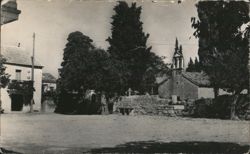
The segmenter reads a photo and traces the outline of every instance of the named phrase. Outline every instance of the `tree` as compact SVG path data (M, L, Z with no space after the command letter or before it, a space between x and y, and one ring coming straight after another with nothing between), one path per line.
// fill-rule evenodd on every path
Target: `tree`
M200 63L197 57L195 57L194 68L195 68L195 72L201 72L201 68Z
M243 89L247 89L249 84L248 77L248 71L247 67L248 61L248 39L235 35L242 24L249 21L249 7L247 3L242 1L241 2L231 1L227 2L223 1L204 1L197 4L198 15L199 21L191 17L192 27L196 29L194 35L199 38L199 48L198 53L202 68L209 76L212 84L216 92L219 88L223 88L230 92L234 93L234 100L231 105L231 117L232 119L236 118L235 112L235 108L237 100L240 94Z
M165 57L160 57L155 54L156 53L151 53L151 63L145 72L143 76L142 83L142 88L144 92L148 92L152 94L156 94L154 93L156 92L158 87L156 83L156 76L169 75L170 77L171 73L171 69L170 71L169 66L172 64L165 64L163 60L164 60Z
M0 88L5 88L9 82L9 79L10 75L6 73L5 72L6 66L5 68L4 64L6 61L6 60L1 54L0 56ZM1 96L0 99L0 114L2 111L2 105Z
M188 64L188 66L186 70L188 72L201 72L201 68L200 63L197 58L196 56L195 59L194 63L191 57L190 60Z
M194 63L192 59L191 57L188 63L188 67L186 69L187 72L193 72L194 70Z
M110 66L109 60L109 56L107 52L105 50L96 48L92 50L91 51L88 58L89 62L88 65L89 69L88 74L85 75L85 80L86 84L84 86L88 89L94 89L97 91L108 91L108 89L111 83L107 82L107 77L109 77L109 73L112 66Z
M60 70L60 77L57 82L58 84L57 92L58 98L58 102L56 112L65 113L75 112L77 110L79 102L83 102L85 98L85 93L87 90L106 91L114 91L113 81L117 79L117 70L114 69L113 64L114 64L110 59L109 53L108 53L102 49L97 48L92 44L92 40L87 36L84 35L80 32L74 32L69 34L68 38L68 42L64 51L64 55L62 65L61 63L62 68Z
M94 47L92 44L93 41L87 36L83 35L81 32L77 31L76 32L70 33L68 37L68 44L67 42L66 47L64 50L63 62L61 64L62 68L60 69L59 70L61 87L67 91L68 92L76 91L79 95L81 93L88 88L87 86L89 81L88 77L88 73L92 71L90 67L89 66L91 63L90 51L94 49Z
M142 22L140 21L141 7L137 7L135 2L130 7L125 1L120 1L114 8L115 13L112 17L112 31L111 36L107 40L110 45L108 49L108 52L110 55L115 68L114 69L118 71L117 73L119 78L116 84L119 89L118 91L125 92L128 88L132 88L133 90L137 90L142 91L141 85L143 76L150 64L151 52L150 53L151 47L148 48L146 44L149 36L150 35L143 32Z

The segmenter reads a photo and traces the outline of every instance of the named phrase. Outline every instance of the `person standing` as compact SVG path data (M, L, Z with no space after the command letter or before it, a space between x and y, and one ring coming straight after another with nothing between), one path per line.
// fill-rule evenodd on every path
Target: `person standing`
M107 102L107 101L104 91L101 96L101 103L102 109L101 113L104 114L108 113L107 112L106 110Z

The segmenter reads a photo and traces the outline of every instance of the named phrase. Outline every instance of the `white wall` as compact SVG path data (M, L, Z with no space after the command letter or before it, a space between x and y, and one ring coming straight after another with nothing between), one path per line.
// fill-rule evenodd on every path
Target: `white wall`
M41 98L42 92L41 94L42 86L42 69L39 69L35 68L34 71L34 88L35 86L34 99L35 103L34 106L34 110L39 110L40 112L41 106ZM31 67L26 67L13 65L5 64L6 68L5 72L12 76L10 76L11 81L16 79L16 69L21 70L21 80L31 80ZM2 108L3 108L5 112L10 112L11 110L11 99L7 91L7 87L3 89L1 89ZM23 111L26 111L30 108L28 107L24 107Z
M206 98L214 98L214 92L213 88L207 88L199 87L198 90L198 94L199 98L203 98L201 97ZM217 95L231 95L231 93L229 93L223 90L224 89L219 89L219 94Z
M214 98L214 92L213 88L199 87L198 90L198 98Z

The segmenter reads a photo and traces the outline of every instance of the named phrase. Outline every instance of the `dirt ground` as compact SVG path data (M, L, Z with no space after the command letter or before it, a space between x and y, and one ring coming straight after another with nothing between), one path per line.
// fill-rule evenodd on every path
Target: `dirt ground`
M225 120L203 119L181 118L174 118L159 116L132 116L110 115L96 116L98 115L62 115L50 113L51 114L41 114L37 113L31 114L18 113L16 114L1 114L1 144L0 146L11 151L28 154L45 153L80 153L85 152L91 149L113 147L132 142L143 142L152 141L164 143L169 142L197 141L202 142L224 142L237 143L241 145L250 145L250 121L235 121Z

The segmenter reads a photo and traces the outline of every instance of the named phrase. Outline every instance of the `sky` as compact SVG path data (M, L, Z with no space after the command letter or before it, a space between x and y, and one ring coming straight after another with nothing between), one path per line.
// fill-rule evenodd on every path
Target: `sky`
M32 51L32 36L35 31L36 36L35 47L35 58L44 66L43 71L50 73L57 77L58 77L58 70L62 61L63 55L63 50L67 41L67 37L71 32L80 31L91 38L96 46L105 49L110 45L105 40L111 35L111 18L114 13L113 8L118 3L114 0L17 0L18 8L21 12L17 21L1 26L2 31L1 36L2 46L17 46L19 42L22 47L26 49L31 55ZM150 34L147 46L152 46L152 52L155 52L157 55L166 57L165 62L169 64L172 60L176 36L178 38L179 42L183 47L184 60L187 66L190 57L194 58L197 54L198 48L198 40L192 35L194 31L191 26L191 17L197 17L197 11L195 5L198 0L182 0L183 2L178 5L177 0L127 0L128 4L132 2L137 2L137 6L142 6L141 20L143 23L143 31Z

